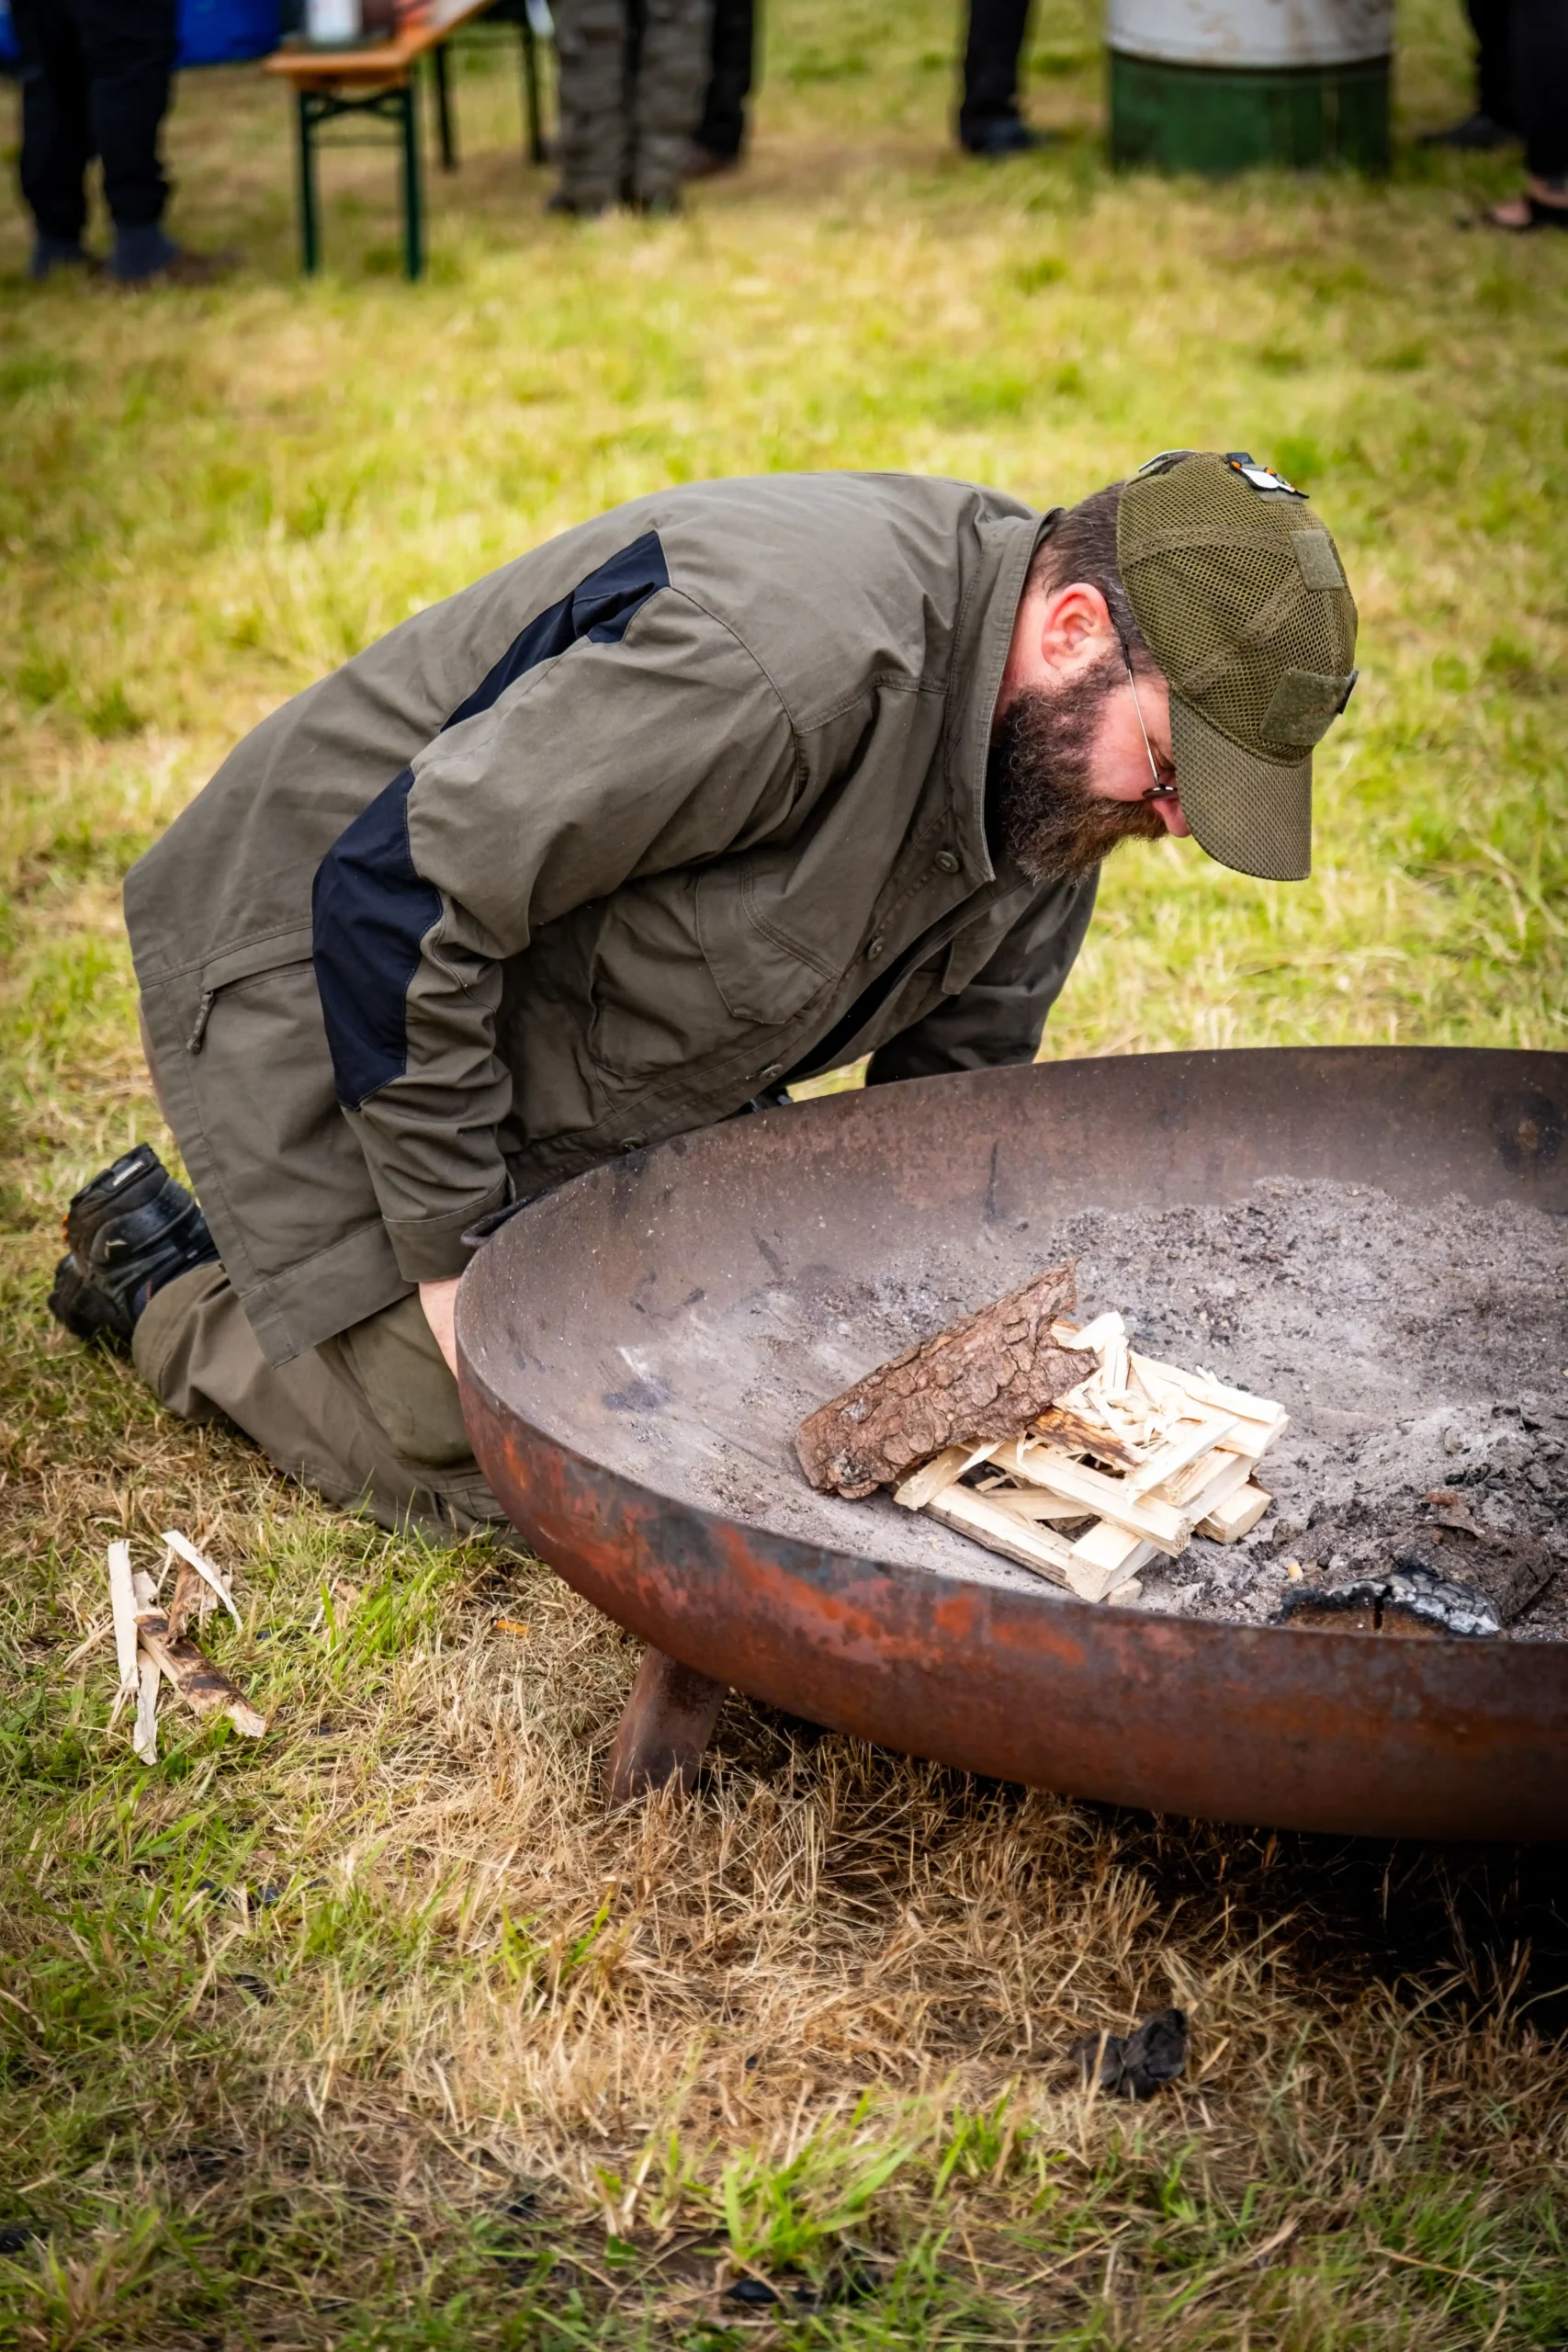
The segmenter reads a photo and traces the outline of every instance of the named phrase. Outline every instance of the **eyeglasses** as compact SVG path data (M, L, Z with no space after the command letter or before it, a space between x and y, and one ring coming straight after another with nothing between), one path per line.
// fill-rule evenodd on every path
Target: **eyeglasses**
M1133 663L1126 643L1122 639L1122 648L1139 725L1154 781L1153 786L1140 796L1145 801L1178 797L1179 788L1176 780L1163 780L1143 718Z

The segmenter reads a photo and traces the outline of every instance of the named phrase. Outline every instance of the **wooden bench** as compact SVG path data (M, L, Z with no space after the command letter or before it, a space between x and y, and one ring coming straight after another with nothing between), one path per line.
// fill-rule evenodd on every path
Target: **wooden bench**
M384 40L337 50L287 44L265 61L265 71L287 81L295 91L298 134L298 192L302 269L311 275L320 268L321 243L317 162L322 127L343 118L364 117L393 124L401 153L401 192L405 274L411 281L422 277L424 265L423 198L418 96L420 68L428 57L434 80L442 167L455 170L457 157L447 52L452 38L483 19L514 23L520 37L527 157L536 165L545 160L538 52L550 27L547 0L411 0L396 32Z

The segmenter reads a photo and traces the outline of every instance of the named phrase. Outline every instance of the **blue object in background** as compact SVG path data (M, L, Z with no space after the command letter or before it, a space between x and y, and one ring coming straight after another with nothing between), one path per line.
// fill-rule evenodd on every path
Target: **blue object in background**
M268 54L277 47L280 34L280 0L181 0L179 64L181 68L248 61ZM8 0L0 0L0 65L16 63L17 52Z
M280 0L181 0L179 64L183 67L245 61L266 55L277 48L280 35Z

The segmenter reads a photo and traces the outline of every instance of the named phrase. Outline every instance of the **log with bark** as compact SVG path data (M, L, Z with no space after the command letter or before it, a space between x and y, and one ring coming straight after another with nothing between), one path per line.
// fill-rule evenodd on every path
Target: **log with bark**
M1063 1264L1045 1271L1011 1295L976 1312L878 1368L808 1417L796 1431L795 1447L803 1469L813 1487L855 1500L907 1478L915 1468L953 1444L980 1444L1019 1436L1056 1400L1099 1369L1096 1355L1062 1347L1052 1338L1052 1324L1075 1306L1073 1269Z

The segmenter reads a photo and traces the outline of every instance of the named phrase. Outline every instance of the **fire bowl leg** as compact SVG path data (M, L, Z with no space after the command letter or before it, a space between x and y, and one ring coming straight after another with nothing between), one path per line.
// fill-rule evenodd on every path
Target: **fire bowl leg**
M645 1650L634 1689L622 1717L609 1759L606 1786L608 1803L620 1804L639 1793L675 1782L686 1793L694 1788L700 1759L711 1737L727 1686L687 1668L650 1645Z

